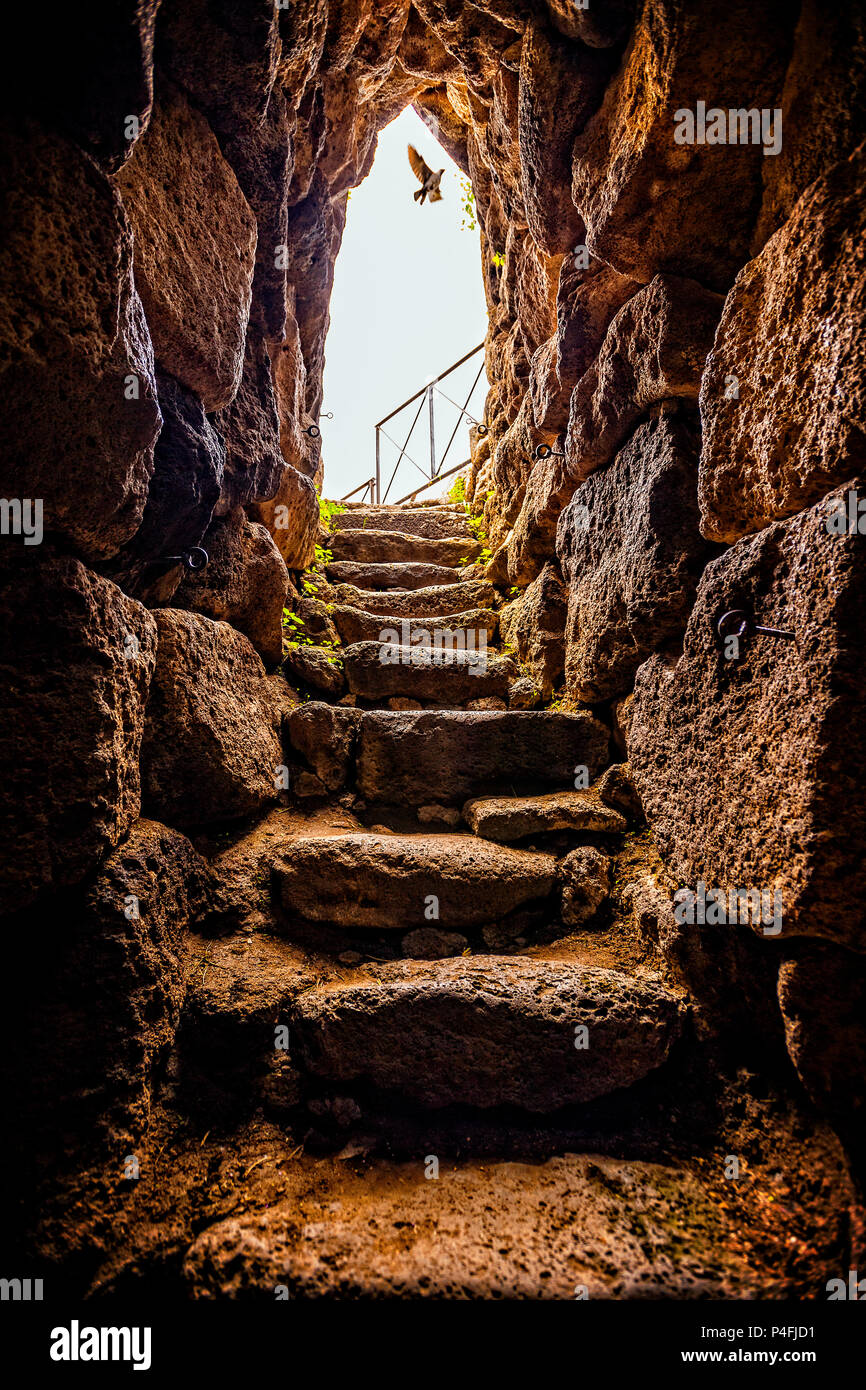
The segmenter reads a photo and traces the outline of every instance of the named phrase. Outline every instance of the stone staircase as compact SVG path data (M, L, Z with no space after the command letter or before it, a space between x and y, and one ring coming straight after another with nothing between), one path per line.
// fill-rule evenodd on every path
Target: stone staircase
M526 679L511 654L495 649L502 596L474 564L481 549L459 507L350 508L334 518L327 569L318 594L344 644L334 652L346 677L342 696L315 688L286 716L284 730L294 808L275 811L214 860L227 916L237 922L237 935L208 944L193 1003L195 1047L207 1049L200 1070L236 1096L251 1086L270 1114L306 1115L305 1151L377 1152L375 1183L390 1183L389 1153L425 1160L475 1136L506 1182L531 1130L535 1151L583 1172L585 1155L563 1153L562 1129L611 1099L634 1117L657 1104L686 1032L689 1012L681 990L663 976L659 959L610 928L609 905L615 857L634 818L629 786L611 770L610 731L593 712L512 707ZM196 1282L218 1281L226 1251L223 1239L196 1244ZM355 1285L362 1290L379 1256L350 1220ZM530 1166L508 1200L517 1226L529 1222L538 1195ZM283 1022L289 1027L289 1054L267 1055L269 1032ZM318 1169L340 1198L340 1164L320 1156ZM436 1183L419 1183L425 1223L437 1209ZM300 1284L321 1291L322 1269L315 1261ZM538 1210L534 1220L554 1240L555 1213ZM450 1281L465 1252L459 1241L447 1266ZM243 1266L252 1285L268 1278L248 1261ZM465 632L489 645L464 650ZM484 1275L490 1296L509 1292ZM265 1218L265 1240L278 1238Z
M830 1246L801 1258L777 1212L780 1172L806 1162L802 1129L789 1138L779 1117L765 1133L752 1120L749 1080L718 1082L697 1035L695 1005L652 942L653 901L632 894L658 866L627 769L615 760L604 708L527 708L525 672L497 642L504 595L482 574L477 544L461 508L349 508L334 518L327 569L314 572L296 606L317 636L288 655L285 669L303 697L284 714L282 733L290 788L265 816L202 841L216 884L216 911L190 938L187 1003L137 1191L142 1239L102 1262L93 1287L102 1293L138 1291L172 1267L183 1292L194 1297L345 1297L531 1298L734 1297L796 1293L836 1258ZM749 1150L751 1168L745 1184L725 1182L725 1156ZM844 1206L828 1177L822 1199Z

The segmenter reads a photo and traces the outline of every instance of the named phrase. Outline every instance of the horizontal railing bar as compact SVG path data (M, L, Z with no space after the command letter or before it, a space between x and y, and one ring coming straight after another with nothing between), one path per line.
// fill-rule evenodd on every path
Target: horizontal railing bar
M394 410L377 422L374 428L379 428L417 399L427 393L429 386L443 379L469 359L484 348L485 344L483 342L467 353L451 366L431 379L418 391L411 396Z
M397 506L412 499L419 493L424 491L435 483L453 475L470 464L471 460L468 459L445 472L437 474L435 478L431 479L426 483L411 492L391 505Z
M357 493L375 483L375 477L372 477L338 500L342 502L347 501L354 497Z

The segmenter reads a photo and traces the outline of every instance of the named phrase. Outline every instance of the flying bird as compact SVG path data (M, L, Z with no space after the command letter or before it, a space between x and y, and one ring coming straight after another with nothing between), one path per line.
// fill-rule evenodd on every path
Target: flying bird
M436 172L430 169L415 147L409 144L408 149L409 162L422 187L414 192L413 199L422 205L428 196L431 202L443 200L440 190L441 177L445 172L444 168Z

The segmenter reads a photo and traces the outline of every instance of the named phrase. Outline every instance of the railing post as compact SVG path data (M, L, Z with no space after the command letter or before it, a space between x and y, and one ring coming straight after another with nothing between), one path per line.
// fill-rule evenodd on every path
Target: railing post
M376 461L375 484L375 495L372 500L374 505L379 505L381 501L380 462L380 432L378 424L376 427Z
M429 424L430 448L430 472L431 480L436 477L434 407L434 386L432 382L428 388Z

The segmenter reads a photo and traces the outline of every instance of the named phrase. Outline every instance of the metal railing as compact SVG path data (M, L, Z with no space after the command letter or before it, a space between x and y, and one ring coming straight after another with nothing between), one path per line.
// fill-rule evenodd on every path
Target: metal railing
M375 424L375 474L339 500L345 502L362 493L361 499L378 506L386 503L399 470L405 459L425 480L404 496L397 498L393 505L414 499L417 494L458 472L468 464L468 458L446 470L444 466L461 424L465 421L478 427L479 433L486 433L486 427L469 409L484 372L483 358L462 405L443 390L440 383L485 349L481 343L427 383L418 391ZM444 451L437 459L435 397L457 411L457 418ZM423 468L407 450L423 413L426 421L427 433L426 459ZM402 445L384 427L417 402L417 407ZM394 446L398 453L383 496L382 491L383 439Z

